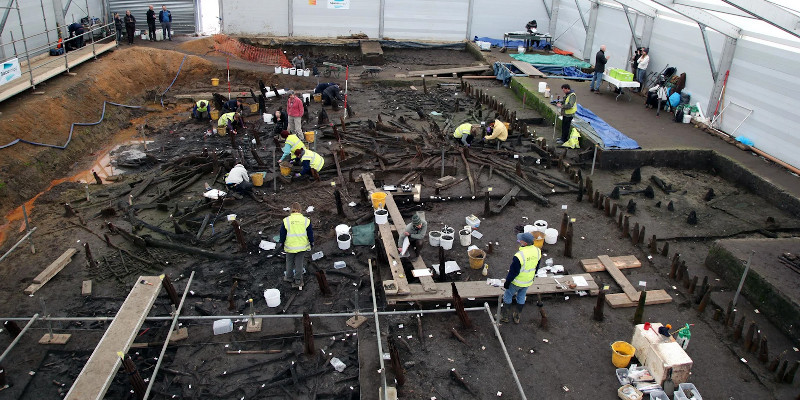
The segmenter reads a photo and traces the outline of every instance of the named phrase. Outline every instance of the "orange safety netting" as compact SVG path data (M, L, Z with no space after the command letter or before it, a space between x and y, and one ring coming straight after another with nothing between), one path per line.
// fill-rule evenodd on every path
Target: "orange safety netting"
M272 65L279 65L282 67L291 67L291 64L284 54L280 49L271 49L261 48L243 43L235 39L223 34L213 35L214 43L214 49L219 52L240 58L249 61Z

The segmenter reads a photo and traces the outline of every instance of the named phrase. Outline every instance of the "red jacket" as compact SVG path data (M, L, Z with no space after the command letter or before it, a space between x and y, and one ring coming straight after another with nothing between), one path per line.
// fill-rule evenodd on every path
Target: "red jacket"
M304 113L304 107L303 103L301 99L296 97L290 97L287 102L287 112L290 117L302 117Z

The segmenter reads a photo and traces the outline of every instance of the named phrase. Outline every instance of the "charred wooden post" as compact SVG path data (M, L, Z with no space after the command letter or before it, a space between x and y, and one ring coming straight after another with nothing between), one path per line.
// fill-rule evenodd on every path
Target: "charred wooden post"
M569 221L569 216L565 211L562 216L562 218L560 228L560 235L562 239L566 239L566 231Z
M336 125L332 125L333 132L335 137L337 141L341 141L341 137L338 131L338 129Z
M681 261L682 279L682 284L684 288L688 289L690 282L688 267L686 266L685 261Z
M259 166L265 166L266 164L257 152L255 148L251 147L251 154L256 161ZM258 143L257 145L259 148L261 147ZM255 135L256 138L258 138L258 135Z
M461 321L463 326L468 329L472 328L472 323L464 308L463 300L462 299L458 292L455 282L451 282L451 286L453 302L455 308L458 316ZM442 269L444 264L440 264L440 266Z
M699 313L703 313L710 299L711 290L706 290L705 294L704 294L698 307L698 311ZM715 320L718 320L717 314L715 311Z
M588 197L587 199L590 203L593 202L593 184L591 178L592 177L587 177L586 180L586 190Z
M747 350L751 353L755 353L758 351L758 347L760 342L761 333L757 330L755 333L750 345L746 350Z
M544 330L547 330L549 325L547 314L544 308L540 306L539 310L540 314L540 322L539 327Z
M594 208L600 208L599 205L601 202L599 190L595 190L593 197L593 204Z
M631 199L630 199L626 207L626 209L627 213L631 214L635 214L636 208L636 202L635 202Z
M324 270L317 270L315 274L320 290L321 294L326 297L328 297L332 295L327 279L326 274Z
M786 374L788 365L788 360L784 360L780 363L780 367L777 369L777 373L775 377L775 381L778 382L782 382L783 378Z
M494 243L490 241L487 246L486 254L492 254L494 249Z
M229 305L229 311L231 311L235 310L236 306L235 299L235 292L238 287L238 280L234 280L228 297Z
M470 393L474 395L476 394L476 393L469 383L465 380L461 374L457 372L455 368L452 368L450 372L451 379L452 379L461 385Z
M622 237L624 238L629 237L629 216L625 215L623 220L622 231Z
M610 198L616 200L618 200L620 197L620 190L618 186L615 186L610 195Z
M451 335L461 342L465 344L469 344L468 343L464 337L459 333L458 332L455 328L451 328Z
M15 321L5 321L3 325L4 328L9 335L12 339L16 338L21 332L21 328L17 325Z
M144 399L145 394L147 390L147 386L138 371L134 363L128 355L123 355L125 356L121 356L123 365L126 373L129 377L129 381L137 398L140 400Z
M490 192L486 190L485 195L485 199L483 215L484 217L488 217L491 215L490 202Z
M742 337L745 319L745 316L742 316L742 317L736 325L734 329L733 338L734 342L738 342Z
M574 232L573 223L569 222L567 226L566 232L566 236L564 240L565 245L564 250L564 256L572 259L573 241L573 236Z
M793 383L794 377L796 375L797 371L800 366L800 361L795 361L786 373L784 374L783 379L784 382L789 384Z
M679 264L680 254L676 253L673 257L670 270L669 277L671 279L676 279L677 277L677 271Z
M757 329L756 324L755 322L751 321L748 327L747 333L745 334L744 339L744 348L745 350L749 350L754 340L754 333L755 335Z
M691 225L696 225L698 222L697 214L696 211L692 210L689 214L687 218L687 223Z
M710 287L708 283L708 276L704 276L703 282L702 283L699 287L699 289L695 297L695 303L698 304L702 301L702 299L709 290L710 292Z
M97 268L97 263L93 256L88 243L84 242L84 246L86 258L87 258L87 262L90 268Z
M639 299L635 313L633 321L634 325L641 324L643 320L643 316L644 308L646 301L646 291L641 291L640 294Z
M716 196L713 188L709 188L708 192L706 194L703 199L707 202L711 200Z
M172 303L177 308L180 302L179 297L175 288L168 275L165 274L162 280L162 285L166 291Z
M392 369L393 369L396 381L398 387L403 386L406 380L405 377L405 371L401 362L399 350L396 344L396 340L394 336L389 335L387 338L388 348L391 360Z
M184 229L181 227L178 221L178 220L173 218L172 220L173 228L174 232L179 235L185 233Z
M759 350L758 358L760 362L765 363L768 361L768 357L769 353L768 348L768 343L766 335L762 335Z
M338 189L334 189L334 194L337 210L338 215L341 216L345 216L342 199L340 191Z
M606 197L604 200L604 210L605 214L607 217L610 216L611 207L610 206L610 199Z
M720 321L721 317L722 319L722 314L723 310L719 308L716 308L712 317L713 320L716 321Z
M578 181L578 187L577 202L582 202L583 198L584 190L584 180L581 178L579 178Z
M618 216L617 224L620 229L622 229L623 225L623 220L624 212L620 212ZM615 205L616 207L616 204Z
M658 252L656 235L652 235L652 236L648 244L650 254L657 254Z
M597 297L595 308L594 306L593 319L596 321L603 321L604 319L605 290L601 289L600 290Z
M668 202L667 209L669 211L674 211L674 203L672 200Z
M304 351L306 355L313 355L315 352L314 340L312 328L312 323L309 315L306 311L303 314L304 340Z
M101 185L103 184L102 180L99 175L98 175L96 171L92 170L92 173L97 185Z
M631 231L631 239L632 243L635 247L639 245L639 237L640 233L639 224L637 221L634 225L633 229Z
M786 355L788 351L789 350L784 350L784 351L774 358L773 359L767 367L768 371L772 372L776 371L779 365Z
M698 276L695 275L691 280L689 287L688 294L694 294L696 290L697 286L697 283L699 279Z
M243 232L237 220L233 220L235 221L232 221L233 231L234 229L235 236L240 247L240 251L246 251L247 249L247 244L245 240Z
M640 167L637 167L632 173L630 180L631 183L637 183L641 182L641 172Z
M345 134L347 133L346 129L346 125L345 121L344 116L342 116L340 117L342 133Z
M679 262L676 278L676 280L682 282L684 277L684 264L682 260L680 264Z
M76 215L77 215L75 211L72 206L68 203L64 203L65 212L63 216L67 218L73 217Z
M638 246L644 242L646 234L646 228L645 226L641 226L641 228L639 232L638 239L636 245Z
M729 327L733 325L735 317L735 312L733 307L733 303L734 302L730 301L727 308L726 312L725 325Z
M669 243L665 241L664 245L661 250L661 255L665 257L668 256L669 252Z

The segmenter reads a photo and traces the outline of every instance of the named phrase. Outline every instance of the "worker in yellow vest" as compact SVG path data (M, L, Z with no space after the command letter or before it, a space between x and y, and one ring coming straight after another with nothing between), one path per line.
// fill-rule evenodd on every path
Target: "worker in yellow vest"
M556 106L561 108L562 123L561 136L561 138L555 142L560 145L566 142L569 138L572 120L577 110L577 95L571 90L570 85L564 83L561 87L563 92L565 95L564 102L557 102Z
M470 146L474 139L475 134L477 134L478 128L469 123L463 123L457 127L453 135L453 138L460 141L463 146L470 147Z
M231 112L221 115L218 121L218 127L227 127L227 133L235 135L237 133L235 128L240 127L244 128L244 123L242 119L241 114L237 112Z
M310 220L302 214L302 210L301 205L297 202L293 202L290 207L291 214L283 220L280 230L280 242L283 243L286 254L286 268L283 280L287 282L292 282L292 287L297 288L302 290L303 282L303 274L305 270L305 258L313 245L314 241L313 231Z
M516 307L512 312L512 317L515 323L520 323L520 314L526 302L526 292L533 282L541 261L541 251L538 247L534 246L534 238L532 234L527 232L517 234L517 240L520 246L518 251L513 258L504 285L505 291L503 297L503 305L501 309L501 322L508 323L508 308L511 308L513 298L516 297Z
M308 149L299 148L294 152L294 156L292 160L295 165L301 165L302 168L300 172L295 175L295 178L299 178L306 175L309 179L320 180L318 173L324 166L324 158L319 154Z
M205 113L209 120L210 120L209 104L209 100L200 100L196 102L193 108L192 113L193 118L200 120L204 120L203 115Z
M290 134L288 130L283 130L280 135L286 140L282 149L283 153L279 161L283 161L289 157L298 149L304 149L305 147L304 143L300 139L296 134Z

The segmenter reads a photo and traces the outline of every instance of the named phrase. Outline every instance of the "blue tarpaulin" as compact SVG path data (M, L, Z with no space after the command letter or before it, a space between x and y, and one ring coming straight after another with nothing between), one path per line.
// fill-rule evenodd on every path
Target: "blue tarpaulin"
M512 74L508 68L503 66L503 64L499 62L495 62L493 65L493 71L497 79L502 81L505 86L507 86L511 80Z
M561 67L534 65L539 71L548 75L553 75L573 77L592 79L592 74L583 73L578 69L574 67Z
M639 149L640 147L636 141L628 137L608 124L603 120L597 116L591 111L578 104L576 115L580 118L588 123L592 127L595 132L597 137L601 140L604 148L631 149Z

